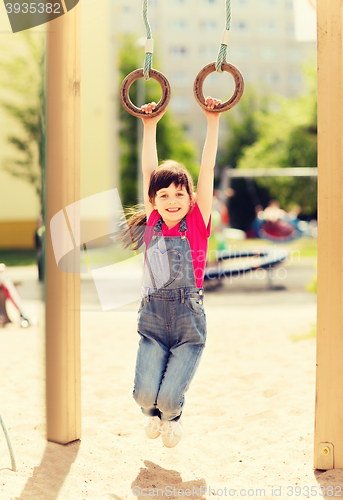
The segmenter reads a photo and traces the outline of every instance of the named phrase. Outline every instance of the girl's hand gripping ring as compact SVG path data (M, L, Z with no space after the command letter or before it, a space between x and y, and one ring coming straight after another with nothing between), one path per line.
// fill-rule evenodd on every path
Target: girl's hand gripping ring
M162 91L162 97L151 114L147 114L132 103L129 97L129 90L132 84L137 80L143 77L143 69L139 69L130 73L122 82L120 90L120 99L123 106L131 115L138 117L150 118L156 116L166 108L170 100L171 91L169 83L165 76L161 73L152 69L149 70L149 76L156 80L160 84Z
M234 79L235 83L235 90L231 98L226 101L222 103L217 105L214 109L210 109L206 106L202 88L204 80L208 75L216 70L216 63L214 62L205 66L198 74L195 80L193 89L195 98L201 107L202 107L208 111L216 113L217 112L223 112L228 110L235 106L238 103L242 96L244 91L244 82L243 77L239 70L233 65L229 63L225 62L222 63L222 69L232 75Z

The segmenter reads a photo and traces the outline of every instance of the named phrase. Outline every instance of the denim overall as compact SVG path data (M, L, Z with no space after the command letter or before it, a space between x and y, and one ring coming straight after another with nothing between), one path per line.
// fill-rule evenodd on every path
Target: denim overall
M206 319L203 307L203 289L196 286L192 257L189 242L186 236L187 228L186 217L180 222L179 237L164 237L161 232L163 221L161 217L154 227L154 233L147 251L144 275L142 299L138 315L138 331L140 338L136 364L135 382L133 396L146 416L157 416L163 421L176 420L180 417L184 403L184 396L196 371L206 341Z

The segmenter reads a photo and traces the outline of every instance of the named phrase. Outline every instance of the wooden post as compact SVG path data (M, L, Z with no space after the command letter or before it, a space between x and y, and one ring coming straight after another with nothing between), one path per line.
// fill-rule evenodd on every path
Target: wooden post
M46 225L48 232L47 236L46 283L46 354L47 440L62 444L81 438L80 328L80 277L78 273L60 271L57 266L52 248L50 230L50 220L57 213L80 199L80 32L79 28L80 2L71 11L49 23L48 33L47 64L47 199ZM79 221L66 221L76 228Z
M343 59L342 40L342 0L317 0L318 26L318 186L318 225L319 229L318 240L318 313L317 344L316 399L314 468L321 469L343 468L343 249L342 245L343 205L343 80L342 63Z

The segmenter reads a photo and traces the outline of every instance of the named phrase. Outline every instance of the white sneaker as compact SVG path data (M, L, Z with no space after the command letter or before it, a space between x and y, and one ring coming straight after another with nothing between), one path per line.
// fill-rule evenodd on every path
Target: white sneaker
M144 419L143 424L145 431L147 435L150 439L156 439L161 433L161 429L160 431L161 425L161 421L159 417L157 416L152 417L146 416Z
M180 419L177 421L172 421L162 422L161 426L161 430L162 440L164 445L169 448L175 447L179 442L182 436L183 432Z

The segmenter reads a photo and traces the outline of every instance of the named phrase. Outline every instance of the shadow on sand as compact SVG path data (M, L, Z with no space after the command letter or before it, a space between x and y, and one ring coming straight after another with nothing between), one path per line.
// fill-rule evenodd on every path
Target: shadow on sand
M325 471L316 469L314 472L314 475L319 485L320 490L321 490L320 494L321 498L327 499L331 499L337 497L343 497L343 469L334 469Z
M140 469L138 476L133 482L131 486L133 494L138 500L142 500L147 496L151 497L153 495L161 498L166 497L170 500L177 498L179 500L193 498L203 499L207 488L205 479L201 478L191 481L183 481L180 473L174 470L165 469L154 463L147 460L144 463L145 467Z
M191 498L196 498L199 500L205 500L205 493L207 489L206 482L203 478L191 481L183 481L180 473L174 470L165 469L150 461L146 460L144 462L145 467L140 468L140 472L131 485L132 495L139 500L145 500L148 498L166 498L169 500L188 500ZM123 500L119 496L114 493L107 493L100 499L109 500Z
M57 500L59 492L70 469L77 456L81 441L78 440L66 445L61 445L50 442L47 443L40 465L34 469L33 476L29 478L19 498L17 497L13 500L31 500L34 498L48 500ZM53 475L51 472L53 469Z

